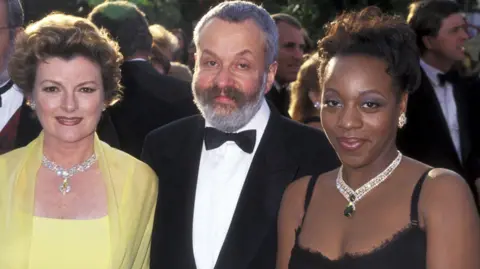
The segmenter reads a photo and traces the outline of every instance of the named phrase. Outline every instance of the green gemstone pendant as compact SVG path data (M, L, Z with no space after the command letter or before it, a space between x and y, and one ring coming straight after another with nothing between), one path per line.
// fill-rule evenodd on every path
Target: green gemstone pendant
M345 208L344 212L344 216L348 217L348 218L352 217L355 211L355 206L351 201Z

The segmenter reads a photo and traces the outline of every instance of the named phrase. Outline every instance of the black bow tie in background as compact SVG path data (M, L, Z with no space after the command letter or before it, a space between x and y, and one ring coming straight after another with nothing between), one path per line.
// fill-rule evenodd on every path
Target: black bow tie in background
M441 87L445 86L445 83L448 82L452 84L456 84L460 79L460 75L458 71L454 70L451 70L444 74L438 74L439 84Z
M235 142L240 149L249 154L253 152L255 144L256 138L256 130L248 130L238 133L226 133L211 127L205 127L205 142L206 150L209 150L217 148L224 144L227 141L231 141Z
M1 87L0 88L0 107L2 107L2 100L1 95L3 94L10 89L13 85L13 81L9 80L6 84Z

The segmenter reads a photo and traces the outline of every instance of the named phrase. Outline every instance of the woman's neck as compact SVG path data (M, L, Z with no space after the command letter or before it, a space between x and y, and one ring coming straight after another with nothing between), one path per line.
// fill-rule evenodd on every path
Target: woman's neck
M392 147L390 150L386 151L379 155L376 159L371 162L361 167L355 167L343 166L343 179L353 190L357 189L384 171L393 161L397 157L398 153L396 147Z
M91 157L94 152L94 134L88 136L76 142L65 142L58 139L52 136L45 134L43 144L43 154L50 160L54 162L62 167L67 169L74 166L82 163L90 157Z

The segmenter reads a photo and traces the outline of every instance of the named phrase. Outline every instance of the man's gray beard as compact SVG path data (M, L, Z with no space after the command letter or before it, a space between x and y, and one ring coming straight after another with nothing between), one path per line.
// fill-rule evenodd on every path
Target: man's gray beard
M267 79L267 74L264 74L262 78L262 83L254 100L247 102L243 107L239 107L238 109L233 111L228 115L219 115L215 113L215 109L214 105L207 104L198 98L195 89L193 92L194 97L194 101L196 105L200 111L203 117L215 128L223 132L232 133L237 131L249 123L252 118L253 118L260 108L264 99L264 93L266 85ZM195 87L193 82L191 86Z

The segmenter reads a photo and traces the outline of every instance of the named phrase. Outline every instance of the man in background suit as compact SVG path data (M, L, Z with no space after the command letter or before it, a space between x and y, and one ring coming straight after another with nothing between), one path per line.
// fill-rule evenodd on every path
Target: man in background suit
M460 8L455 2L443 0L417 2L411 5L408 22L417 35L417 44L420 50L421 56L420 64L422 68L423 75L420 87L409 98L407 108L407 123L397 136L399 149L406 155L432 166L450 169L460 174L466 179L472 190L476 195L475 180L480 177L480 154L476 145L479 141L478 126L479 114L477 109L479 100L473 97L474 92L479 90L478 79L470 78L461 78L456 70L452 68L455 62L464 60L464 44L468 37L466 30L466 24Z
M23 10L19 0L0 0L0 154L8 152L20 146L27 143L37 136L31 132L28 132L30 118L29 113L31 112L25 103L23 94L10 79L7 68L14 46L15 37L22 29L24 18ZM33 128L39 129L41 128L37 122L36 124L31 124Z
M159 197L152 239L151 268L202 269L256 269L275 268L277 241L276 221L282 195L287 185L299 177L328 171L340 165L337 158L323 133L281 116L277 110L268 105L265 95L273 83L277 66L276 62L278 34L274 21L264 9L252 3L240 1L228 1L220 4L208 12L198 23L194 32L194 39L197 50L196 59L196 70L192 84L195 101L202 114L177 121L154 131L146 139L142 159L154 169L159 176Z
M292 16L287 14L280 13L272 15L272 17L276 24L279 34L279 39L278 66L274 82L271 89L266 96L274 105L283 116L290 117L288 111L290 103L290 97L289 84L296 80L297 74L303 61L303 56L306 46L304 35L302 30L302 26L298 20Z
M149 30L149 26L144 14L134 4L124 1L116 1L114 2L106 2L95 7L89 15L89 19L99 27L105 28L114 38L118 42L125 61L121 67L123 91L123 100L111 108L112 119L119 136L120 144L120 149L136 157L140 157L143 143L147 134L156 128L183 117L199 114L193 102L190 85L186 82L158 73L149 61L152 47L152 36Z

